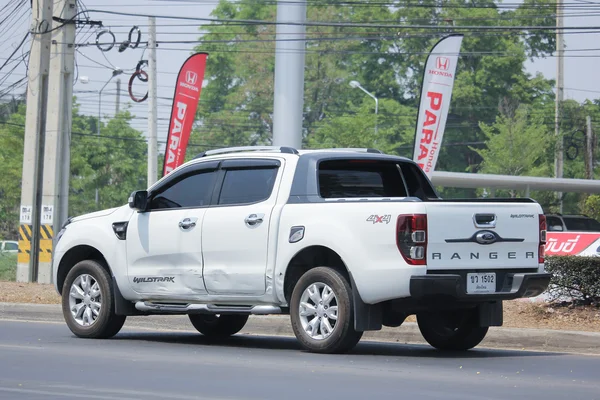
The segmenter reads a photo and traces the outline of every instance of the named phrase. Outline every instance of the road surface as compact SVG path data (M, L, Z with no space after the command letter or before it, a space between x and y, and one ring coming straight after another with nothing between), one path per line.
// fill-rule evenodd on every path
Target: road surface
M137 326L127 327L112 340L87 340L75 338L64 323L0 320L0 399L176 399L207 399L222 400L245 399L345 399L377 400L382 399L510 399L516 397L526 399L600 399L600 357L569 354L479 349L465 353L443 354L423 345L361 342L352 353L345 355L316 355L301 351L294 338L238 335L223 343L215 344L192 332L151 331Z

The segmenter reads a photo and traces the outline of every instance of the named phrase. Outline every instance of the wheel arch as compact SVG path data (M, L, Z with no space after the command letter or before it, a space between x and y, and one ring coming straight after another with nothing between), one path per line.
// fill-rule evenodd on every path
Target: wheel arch
M84 244L75 246L67 251L61 259L57 271L57 289L62 296L63 285L70 270L79 262L85 260L93 260L99 262L107 271L112 278L113 275L106 258L98 249L90 245L82 245Z
M365 304L361 297L355 281L347 265L339 254L334 250L329 247L321 245L312 245L302 249L295 254L290 261L287 266L283 283L283 288L285 299L289 305L291 296L297 282L303 274L312 269L318 267L329 267L334 269L343 275L350 284L352 291L354 310L354 322L356 331L376 330L381 329L382 314L380 305L373 305Z

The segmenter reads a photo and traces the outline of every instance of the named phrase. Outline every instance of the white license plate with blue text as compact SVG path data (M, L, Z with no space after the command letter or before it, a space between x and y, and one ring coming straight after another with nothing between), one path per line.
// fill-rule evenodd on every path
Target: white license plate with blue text
M467 294L479 294L492 293L496 292L496 273L467 273Z

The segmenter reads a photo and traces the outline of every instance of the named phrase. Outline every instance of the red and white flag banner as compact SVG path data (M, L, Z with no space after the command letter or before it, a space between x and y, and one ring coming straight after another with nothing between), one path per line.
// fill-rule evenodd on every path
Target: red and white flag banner
M450 35L440 40L432 49L426 61L424 72L413 155L413 159L431 179L439 155L449 109L460 48L462 43L463 35Z
M204 77L207 57L208 53L195 53L186 60L181 68L177 78L168 135L167 140L163 170L163 177L179 166L184 163L188 143L195 117Z

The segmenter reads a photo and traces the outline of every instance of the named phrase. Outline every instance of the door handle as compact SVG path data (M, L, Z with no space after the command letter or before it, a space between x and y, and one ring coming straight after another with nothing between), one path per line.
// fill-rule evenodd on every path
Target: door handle
M184 230L187 230L196 226L196 218L185 218L179 222L179 227Z
M253 227L258 225L262 223L263 221L264 214L251 214L245 218L245 222L247 226Z

